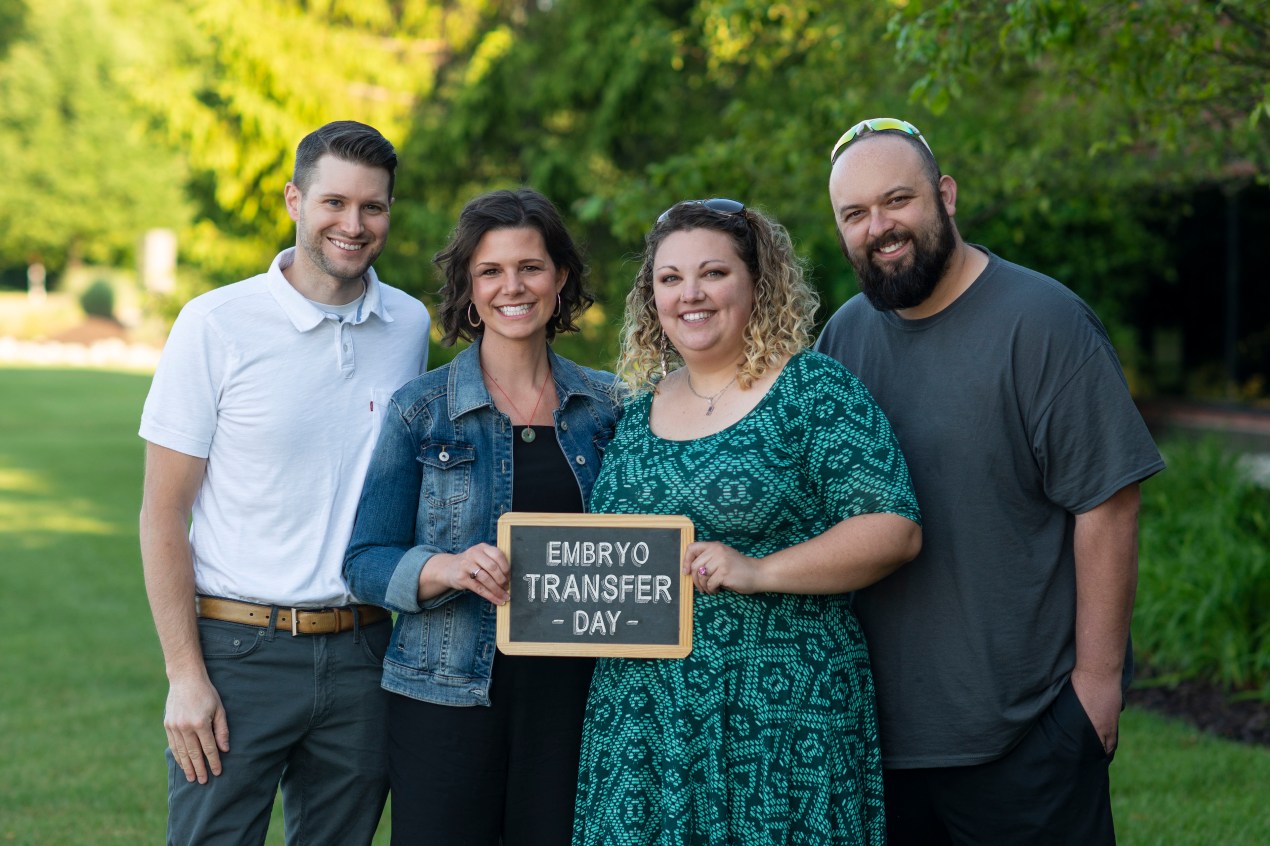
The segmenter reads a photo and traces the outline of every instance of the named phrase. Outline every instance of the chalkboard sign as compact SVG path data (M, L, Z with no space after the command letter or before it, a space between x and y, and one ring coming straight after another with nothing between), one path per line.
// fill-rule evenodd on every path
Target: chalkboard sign
M694 540L694 526L683 516L586 514L512 512L503 515L498 522L498 546L508 558L511 570L510 601L497 609L497 647L506 654L525 654L609 657L682 658L691 651L693 585L690 577L679 572L685 549Z

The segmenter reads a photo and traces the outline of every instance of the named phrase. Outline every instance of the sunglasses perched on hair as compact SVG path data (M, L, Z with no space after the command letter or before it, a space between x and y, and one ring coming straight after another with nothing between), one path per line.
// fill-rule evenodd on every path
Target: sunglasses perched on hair
M830 163L834 164L843 151L856 139L869 132L897 131L914 136L932 153L930 146L919 129L910 123L901 119L893 118L874 118L861 121L843 133L831 150Z
M699 205L717 213L729 216L743 213L747 207L742 203L735 200L724 198L710 198L712 199L682 201L665 210L657 219L658 224L663 223L676 208Z

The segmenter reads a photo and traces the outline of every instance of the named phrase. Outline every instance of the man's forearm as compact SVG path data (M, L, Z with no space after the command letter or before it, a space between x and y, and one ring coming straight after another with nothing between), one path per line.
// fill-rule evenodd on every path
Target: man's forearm
M1139 501L1138 486L1134 484L1122 489L1106 501L1089 512L1077 516L1074 543L1076 574L1075 664L1070 681L1106 752L1110 754L1117 747L1119 714L1123 705L1122 679L1137 579L1137 518Z
M193 555L189 541L189 517L206 468L206 461L149 443L147 447L143 500L140 518L140 545L146 591L165 660L169 681L205 674L199 641L194 602L195 590Z
M182 523L174 530L171 518L165 520L153 517L143 510L141 532L142 561L147 595L163 653L169 681L205 672L200 646L195 611L195 591L193 565L187 531Z
M1137 555L1139 492L1136 484L1122 489L1105 502L1088 512L1077 516L1074 542L1076 567L1076 667L1083 672L1118 675L1122 672L1137 582Z

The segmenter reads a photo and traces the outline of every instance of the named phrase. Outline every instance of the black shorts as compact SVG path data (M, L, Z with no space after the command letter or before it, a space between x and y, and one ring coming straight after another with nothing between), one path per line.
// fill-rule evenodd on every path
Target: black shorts
M884 772L888 839L890 846L937 846L941 844L1007 846L1014 844L1069 846L1112 846L1115 842L1110 800L1108 767L1111 761L1069 681L1021 741L1002 758L975 766L921 769L889 769Z

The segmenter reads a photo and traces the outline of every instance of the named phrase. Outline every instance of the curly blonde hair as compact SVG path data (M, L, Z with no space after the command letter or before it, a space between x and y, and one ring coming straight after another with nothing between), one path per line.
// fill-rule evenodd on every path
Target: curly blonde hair
M749 208L730 214L713 211L697 201L677 203L646 235L642 264L626 301L617 374L632 391L655 391L663 370L663 354L668 369L682 365L682 358L669 342L657 316L653 290L655 254L666 237L675 232L699 229L717 230L729 236L739 258L745 263L754 285L754 307L744 330L744 361L738 365L737 380L742 389L747 389L771 367L810 346L819 297L805 279L804 262L796 253L786 228L761 212Z

